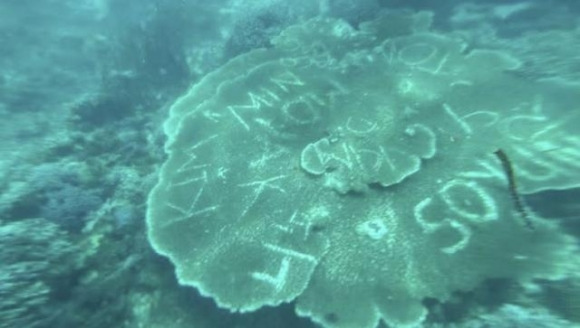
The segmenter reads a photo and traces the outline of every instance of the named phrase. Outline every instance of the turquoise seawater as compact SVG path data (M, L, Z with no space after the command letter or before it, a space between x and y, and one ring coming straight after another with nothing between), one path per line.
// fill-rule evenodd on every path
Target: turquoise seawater
M157 328L389 328L580 327L580 19L580 2L561 0L484 1L354 0L257 0L175 1L159 0L7 1L0 2L0 328L83 327Z

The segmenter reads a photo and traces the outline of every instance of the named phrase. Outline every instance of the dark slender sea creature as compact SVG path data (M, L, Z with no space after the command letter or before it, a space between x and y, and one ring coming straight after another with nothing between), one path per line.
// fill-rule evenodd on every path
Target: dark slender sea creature
M494 153L501 163L508 181L508 186L510 195L514 203L516 209L519 213L523 220L527 228L531 230L535 230L534 226L526 209L523 202L521 197L518 192L513 167L511 162L508 156L502 149L497 149Z

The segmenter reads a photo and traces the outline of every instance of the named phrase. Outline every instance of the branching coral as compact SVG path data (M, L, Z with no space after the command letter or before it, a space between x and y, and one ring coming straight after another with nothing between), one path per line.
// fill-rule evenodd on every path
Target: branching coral
M58 270L50 265L71 252L72 246L55 224L41 219L27 219L22 221L12 222L0 222L0 327L45 327L47 323L46 313L41 311L48 301L51 290L47 282Z

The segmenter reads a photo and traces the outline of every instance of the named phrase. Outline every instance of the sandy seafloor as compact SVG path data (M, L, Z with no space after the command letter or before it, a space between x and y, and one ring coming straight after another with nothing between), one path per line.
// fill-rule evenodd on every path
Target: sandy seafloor
M194 288L179 286L170 261L154 252L147 240L145 219L147 195L157 180L157 173L166 156L163 146L166 139L162 126L172 103L192 85L236 56L270 45L269 40L288 26L319 16L343 19L354 27L385 12L428 10L434 12L433 30L442 33L461 33L472 47L506 51L525 62L521 77L532 80L557 79L580 86L580 5L577 1L539 0L535 1L303 0L227 0L205 1L128 0L0 1L0 328L74 327L272 328L320 326L295 314L292 303L242 314L218 308L211 298L201 296ZM489 280L474 290L461 292L446 301L424 300L429 312L424 327L569 327L580 326L580 277L569 276L556 281L536 281L530 285L508 280ZM580 238L580 188L525 195L524 200L533 211L561 225L573 238Z

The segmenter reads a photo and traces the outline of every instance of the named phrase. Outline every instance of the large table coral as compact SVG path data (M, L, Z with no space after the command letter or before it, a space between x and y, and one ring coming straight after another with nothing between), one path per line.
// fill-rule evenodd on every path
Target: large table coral
M429 32L429 13L403 16L385 16L356 30L340 20L317 18L289 28L273 40L273 48L253 51L234 59L206 77L175 103L165 124L168 159L160 170L159 181L148 199L148 235L153 248L173 261L180 284L193 286L225 308L244 312L295 300L297 313L328 327L373 328L382 320L393 326L422 322L427 314L421 300L428 298L444 300L454 291L472 289L487 278L550 278L562 273L562 263L572 247L569 239L556 227L529 212L517 197L519 193L579 186L580 138L566 132L577 116L551 117L563 107L577 107L579 95L561 96L566 86L524 81L509 73L520 63L503 52L471 49L456 37Z

